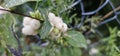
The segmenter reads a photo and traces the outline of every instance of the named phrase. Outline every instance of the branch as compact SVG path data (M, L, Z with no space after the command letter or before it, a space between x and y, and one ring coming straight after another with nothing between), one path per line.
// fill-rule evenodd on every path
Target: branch
M31 16L20 13L13 11L5 9L0 9L0 10L10 12L10 13L19 15L32 18L35 19L37 19L38 20L38 18L35 18ZM45 21L39 20L40 21L40 22L44 22Z
M113 14L115 12L113 10L111 11L104 16L102 17L100 21L101 21L107 18ZM120 10L120 6L119 6L114 10L116 11Z
M12 54L14 54L14 56L22 56L22 54L17 50L13 48L9 45L7 45L8 50L9 49Z
M16 40L18 44L18 49L16 50L9 46L7 46L10 51L15 55L17 56L19 56L17 55L22 56L22 49L21 44L19 38L15 32L14 29L14 25L13 24L15 23L12 23L11 28L11 32L12 30L13 35Z

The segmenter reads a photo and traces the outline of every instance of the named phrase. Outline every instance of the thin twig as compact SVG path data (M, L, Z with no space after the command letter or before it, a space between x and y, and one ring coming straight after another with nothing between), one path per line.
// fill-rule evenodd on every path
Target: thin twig
M19 38L15 32L14 33L14 28L13 24L14 24L13 22L11 26L11 30L13 34L13 35L17 41L19 47L22 48L20 46L21 44Z
M22 56L22 49L21 44L19 38L15 32L14 29L14 27L13 23L14 25L14 21L11 26L11 30L13 34L13 35L16 40L18 44L18 49L15 51L17 52L21 55L19 56Z
M113 10L111 11L101 18L101 21L107 18L115 12ZM119 6L114 10L116 11L120 10L120 6Z
M119 21L117 12L116 12L115 8L110 0L109 3L111 6L113 10L116 17L117 18L115 18L119 25L120 25L120 21Z
M101 20L98 22L98 25L101 25L104 24L110 21L110 20L113 20L116 19L117 21L120 24L120 21L117 19L118 13L116 11L120 10L120 6L117 7L117 8L114 8L114 6L112 5L112 3L110 3L110 4L113 10L108 13L106 15L102 17ZM104 21L103 20L112 15L113 13L115 14L112 18L110 18ZM102 20L103 22L101 22ZM101 22L101 23L100 22Z
M13 48L9 45L7 45L8 50L9 49L12 54L14 54L14 56L22 56L22 54L17 50Z
M115 16L112 17L108 19L103 21L104 22L98 23L98 28L100 26L113 20L117 17Z
M13 11L5 9L0 9L0 10L9 12L15 14L23 16L28 17L35 19L37 19L38 20L38 18L35 18L31 16L20 13ZM39 20L40 21L40 22L44 22L45 21Z

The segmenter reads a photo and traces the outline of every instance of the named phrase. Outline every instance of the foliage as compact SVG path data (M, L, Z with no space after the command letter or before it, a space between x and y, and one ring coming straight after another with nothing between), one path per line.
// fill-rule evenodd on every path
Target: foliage
M2 0L4 1L0 1L0 6L1 6L8 9L0 9L0 11L7 11L7 13L5 14L1 14L0 17L0 56L44 56L97 56L95 55L102 56L119 56L120 54L120 48L119 37L120 32L119 31L119 27L117 23L114 23L117 21L119 24L119 13L116 12L115 16L111 14L107 16L108 18L104 17L105 13L107 13L109 14L107 10L106 12L106 8L108 8L108 10L111 10L109 5L108 5L99 12L95 12L96 13L94 14L89 14L94 12L90 10L94 10L98 7L102 6L101 4L105 3L106 1L110 1L111 3L111 0L102 1L104 0L97 1L95 0L95 2L90 0L89 1L83 0L85 1L77 0L64 0L66 1L60 0ZM26 36L21 33L21 29L23 28L22 21L23 21L23 17L28 17L39 20L41 24L41 26L37 32L40 32L36 35L30 36ZM67 24L69 28L67 32L62 32L58 29L51 25L48 19L48 13L51 12L58 16L62 18L63 22ZM98 52L96 53L91 53L89 52L93 49L91 48L96 48ZM114 16L116 21L115 21L108 23L109 21L114 20ZM81 6L81 2L82 4L83 2L85 7ZM83 12L86 12L86 15L84 15L85 13ZM117 8L118 3L117 5L115 5ZM114 1L112 0L112 2L116 2ZM113 13L115 13L114 10ZM112 17L113 16L113 18L109 18ZM102 25L105 24L107 25ZM88 15L87 13L88 11Z

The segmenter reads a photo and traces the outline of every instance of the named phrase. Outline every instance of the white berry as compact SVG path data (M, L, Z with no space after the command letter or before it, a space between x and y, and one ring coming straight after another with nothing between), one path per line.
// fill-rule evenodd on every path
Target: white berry
M39 29L40 27L40 21L35 19L32 19L30 23L30 26L35 30Z
M51 25L54 26L53 22L56 16L55 15L55 14L50 12L48 15L48 18L50 19L48 19Z
M99 50L95 48L91 48L91 51L90 49L89 54L93 56L94 55L98 53L99 51Z
M61 31L64 32L66 32L68 29L67 24L63 23L62 22L62 27Z
M31 26L24 26L26 27L22 28L22 33L25 35L33 35L37 34L32 28Z
M49 21L53 21L56 16L55 15L55 14L50 12L48 15Z
M32 19L33 18L28 17L24 17L23 20L23 26L25 26L30 25L30 23Z
M50 12L48 15L49 20L51 25L56 27L58 29L62 31L62 32L66 32L68 28L67 25L68 24L63 23L63 21L61 17L56 17L55 14L54 14Z
M58 17L54 17L56 18L51 22L56 26L59 24L57 23L63 23L62 18Z
M61 28L62 30L62 23L58 23L54 25L56 26L55 27L60 30Z

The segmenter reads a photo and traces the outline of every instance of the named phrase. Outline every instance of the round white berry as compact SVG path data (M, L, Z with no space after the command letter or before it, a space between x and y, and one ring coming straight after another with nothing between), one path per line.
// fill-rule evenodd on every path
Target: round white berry
M93 56L94 55L98 53L99 51L99 50L95 48L91 48L91 51L90 49L89 54Z
M57 19L59 23L63 23L63 21L61 17L56 17L56 19Z
M33 35L38 34L34 31L36 30L33 30L31 26L24 26L26 27L22 28L22 33L25 35Z
M33 18L28 17L24 17L23 20L23 26L25 26L30 25L30 23L32 19Z
M35 19L32 19L30 23L30 26L35 30L39 29L40 25L40 21Z
M49 21L53 21L56 16L55 15L55 14L50 12L48 15Z
M67 24L63 23L62 22L62 27L61 31L64 32L66 32L68 29Z
M59 24L57 23L63 23L62 18L58 17L55 17L55 18L52 22L55 26Z
M48 18L50 19L48 19L51 25L54 26L53 22L56 16L55 15L55 14L50 12L48 15Z
M60 30L61 28L62 30L62 23L58 23L54 25L56 26L55 27Z

